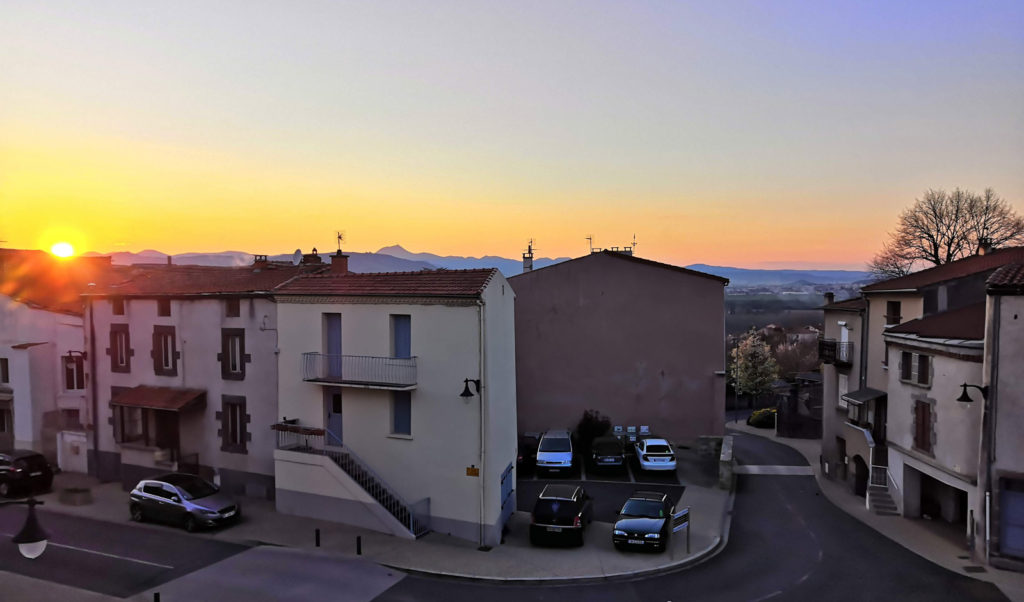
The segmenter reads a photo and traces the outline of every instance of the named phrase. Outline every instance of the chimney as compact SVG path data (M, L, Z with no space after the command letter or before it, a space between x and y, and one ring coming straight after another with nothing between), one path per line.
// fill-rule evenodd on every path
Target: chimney
M253 265L257 267L266 266L268 262L268 256L264 254L265 255L256 254L258 255L254 255Z
M343 254L339 249L332 257L331 266L330 270L332 274L345 274L349 273L348 262L350 256Z
M980 237L978 240L978 244L977 255L985 255L990 254L994 250L994 246L991 238L985 237Z
M303 255L301 262L303 264L322 264L322 258L318 254L317 250L314 246L311 253Z
M172 265L172 256L168 255L167 258L167 264L168 266Z
M527 252L523 254L523 273L526 273L532 271L533 263L533 259L532 240L528 243L528 248Z
M824 294L825 302L826 305L830 305L834 303L834 299L835 297L834 292L829 291Z

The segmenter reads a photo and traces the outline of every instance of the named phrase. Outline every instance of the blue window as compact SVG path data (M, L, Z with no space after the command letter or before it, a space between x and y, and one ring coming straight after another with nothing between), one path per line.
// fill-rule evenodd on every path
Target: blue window
M411 358L411 320L409 315L391 314L391 322L393 357L400 358Z
M411 435L411 391L394 391L392 394L392 434L407 435Z

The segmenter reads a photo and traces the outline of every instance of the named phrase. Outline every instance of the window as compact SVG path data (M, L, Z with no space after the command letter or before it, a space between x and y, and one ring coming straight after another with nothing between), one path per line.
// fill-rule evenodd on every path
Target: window
M245 380L245 364L251 361L251 356L245 353L245 329L221 329L222 348L221 353L216 357L221 364L221 370L222 378L228 380Z
M392 352L392 357L399 358L411 358L411 318L409 315L391 314Z
M867 419L867 415L866 408L863 403L857 402L850 402L848 405L848 421L851 423L859 426L865 424Z
M130 372L131 357L133 354L130 344L130 336L129 329L127 324L111 324L110 337L110 347L106 350L111 359L111 372L127 373Z
M932 425L933 420L932 405L929 401L923 400L916 400L914 407L914 440L913 445L915 449L930 454L933 452L934 436Z
M0 408L0 433L4 434L13 432L13 427L11 413L11 409Z
M411 391L394 391L392 394L392 418L391 433L398 435L411 435Z
M902 318L901 313L901 301L888 301L886 305L886 325L894 325L899 324Z
M112 315L125 315L125 303L123 298L119 297L113 297L110 299L112 306Z
M929 387L931 383L931 356L922 354L918 354L907 351L901 352L900 377L900 381L925 387Z
M841 409L846 409L848 404L846 400L842 397L849 392L849 376L846 374L838 374L837 395L837 407Z
M10 383L9 366L8 358L0 358L0 383Z
M114 436L116 443L141 442L148 445L148 434L147 429L148 421L144 415L149 412L142 408L126 406L112 406L113 414Z
M236 298L230 298L225 301L225 313L226 317L240 317L240 299Z
M65 382L65 390L69 391L85 389L84 358L80 355L76 356L62 356L64 368Z
M157 315L161 317L169 317L171 314L171 304L170 299L157 299Z
M221 450L233 453L247 453L247 442L251 440L251 434L246 431L250 418L246 411L246 400L245 396L222 395L222 410L215 415L221 421L221 427L217 435L221 437Z
M177 361L180 355L176 348L176 337L175 326L154 326L152 356L155 374L161 376L177 376Z

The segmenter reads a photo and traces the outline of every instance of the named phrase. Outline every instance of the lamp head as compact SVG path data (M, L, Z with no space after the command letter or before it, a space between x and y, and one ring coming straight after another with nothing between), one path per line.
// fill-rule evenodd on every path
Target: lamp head
M965 383L962 387L962 391L961 395L957 398L956 402L966 403L970 403L974 401L969 395L967 391L967 386Z
M30 499L28 502L28 513L25 523L20 532L12 538L12 542L18 545L19 551L26 558L33 559L42 554L46 547L49 535L39 524L35 511L36 500Z
M464 382L464 390L459 396L465 398L473 397L474 393L470 389L469 382L470 384L470 379L466 378Z

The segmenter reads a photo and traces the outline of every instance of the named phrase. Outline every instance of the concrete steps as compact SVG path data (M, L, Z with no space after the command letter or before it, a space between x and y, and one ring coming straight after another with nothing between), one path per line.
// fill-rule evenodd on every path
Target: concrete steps
M899 516L900 513L889 492L887 487L876 485L870 485L867 493L869 506L873 512L880 515L889 516Z

